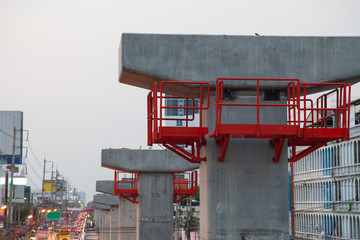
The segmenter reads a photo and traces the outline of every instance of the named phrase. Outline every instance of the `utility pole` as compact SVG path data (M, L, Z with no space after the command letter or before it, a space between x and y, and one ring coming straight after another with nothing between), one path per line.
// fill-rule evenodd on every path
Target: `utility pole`
M54 195L53 182L53 167L54 163L52 161L51 176L51 201L53 205L53 199L54 201L53 197Z
M44 207L44 187L45 173L46 163L46 159L44 158L43 172L42 187L42 207Z
M56 168L56 173L55 188L55 205L57 209L56 203L57 205L57 200L58 196L57 198L58 183L58 179L59 173L57 169Z
M16 131L16 127L14 127L13 132L13 142L12 155L11 172L11 178L10 189L9 206L8 204L9 221L7 221L11 224L13 222L12 213L13 210L12 205L12 200L14 192L14 188L13 181L14 173L15 155L15 147Z

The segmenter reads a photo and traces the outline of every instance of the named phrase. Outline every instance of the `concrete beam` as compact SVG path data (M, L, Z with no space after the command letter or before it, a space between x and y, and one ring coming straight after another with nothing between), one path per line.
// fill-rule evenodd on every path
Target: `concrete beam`
M121 149L110 149L102 150L102 156L101 163L102 167L105 167L117 170L137 170L140 172L174 172L178 170L193 170L199 168L199 164L194 164L190 163L179 156L167 150L135 150L123 148Z
M101 181L96 181L96 191L99 192L106 194L113 195L114 195L114 181L110 180L99 180ZM131 189L131 183L118 183L119 190L120 189Z
M213 85L218 77L266 78L295 78L305 83L312 82L349 82L354 83L360 81L360 37L302 37L268 36L186 35L144 34L131 34L127 33L122 35L119 51L119 82L151 90L153 82L165 80L176 81L205 81ZM165 90L169 93L186 93L190 90L184 86L183 88Z
M101 205L114 206L119 205L119 198L118 196L114 196L105 194L96 194L95 196L94 194L93 201L96 203L103 204Z
M114 195L114 181L110 180L102 180L100 181L96 181L96 191L99 192L106 194L113 195Z
M98 203L93 201L92 203L91 201L90 207L94 209L106 210L110 210L110 206Z

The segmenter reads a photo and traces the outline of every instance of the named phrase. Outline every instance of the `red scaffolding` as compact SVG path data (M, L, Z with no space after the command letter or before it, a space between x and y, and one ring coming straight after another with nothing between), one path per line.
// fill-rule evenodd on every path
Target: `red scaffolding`
M270 138L275 150L274 162L280 161L279 160L283 146L286 139L292 150L292 157L288 160L293 162L298 160L308 154L334 140L345 140L349 139L349 122L350 84L338 83L309 83L303 84L297 79L229 78L219 78L216 82L216 122L215 131L209 136L216 139L217 143L221 145L221 152L219 157L219 161L224 161L226 152L230 138ZM256 102L250 103L236 103L228 101L224 101L224 92L227 88L225 83L235 83L247 86L251 86L251 81L256 87ZM224 107L237 107L236 112L241 107L245 107L256 108L255 120L254 118L250 124L230 123L222 123L222 111ZM287 108L287 121L282 124L271 124L260 122L260 118L261 110L274 107ZM262 95L259 89L280 88L282 84L287 90L287 102L281 103L267 102L262 99ZM311 87L335 88L317 98L315 102L307 96L306 90ZM300 152L296 152L296 146L301 146L306 147Z
M197 179L198 179L197 171L193 171L187 171L189 172L183 171L176 171L174 174L174 203L177 203L183 200L191 195L196 195L198 192L198 183Z
M150 147L154 143L161 144L170 150L192 163L203 161L206 159L200 157L200 146L205 143L205 136L208 132L208 128L203 126L203 110L209 109L209 97L204 105L203 100L204 96L209 96L210 91L210 87L209 83L199 82L180 82L162 81L158 90L158 85L155 81L152 91L148 95L148 144ZM196 96L191 98L165 94L164 89L169 87L176 88L181 85L185 85L194 89L197 91ZM172 106L170 101L176 101L177 103L181 101L182 105L176 104ZM184 146L191 149L189 151L185 150ZM166 125L165 126L165 121L172 124ZM197 119L195 112L199 112ZM174 114L167 114L171 112L172 110Z
M138 189L139 172L134 170L115 170L114 179L114 195L119 195L133 203L137 203ZM126 184L128 188L122 188L121 184Z

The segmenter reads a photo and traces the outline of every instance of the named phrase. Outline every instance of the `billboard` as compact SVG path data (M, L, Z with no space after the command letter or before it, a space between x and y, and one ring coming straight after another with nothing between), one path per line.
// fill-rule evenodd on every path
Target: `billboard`
M11 164L12 159L13 143L14 127L16 128L15 149L15 164L22 164L23 139L23 112L19 111L0 111L0 164Z
M56 181L54 180L44 180L44 192L56 192Z
M56 185L57 192L58 191L66 191L66 181L64 180L57 180Z

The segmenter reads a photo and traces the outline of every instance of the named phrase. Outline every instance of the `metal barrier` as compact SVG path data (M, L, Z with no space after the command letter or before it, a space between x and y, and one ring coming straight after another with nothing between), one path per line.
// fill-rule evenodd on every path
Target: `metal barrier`
M177 203L183 200L191 195L196 195L198 192L198 175L196 170L194 171L187 172L183 171L176 171L174 174L174 203Z
M152 89L148 95L147 117L148 133L148 145L151 146L155 143L160 144L192 163L203 161L206 159L200 157L200 146L205 143L205 136L208 132L208 128L203 126L202 120L203 116L203 110L209 109L209 97L204 105L203 98L210 95L210 84L202 82L177 82L165 81L160 83L160 89L158 92L158 84L155 82ZM185 97L165 94L164 89L170 86L174 88L185 85L194 89L197 97ZM189 152L180 145L190 148Z
M138 171L128 170L115 170L114 177L114 195L119 195L124 198L130 201L130 202L137 203L138 189L139 172ZM126 186L123 185L126 184Z

